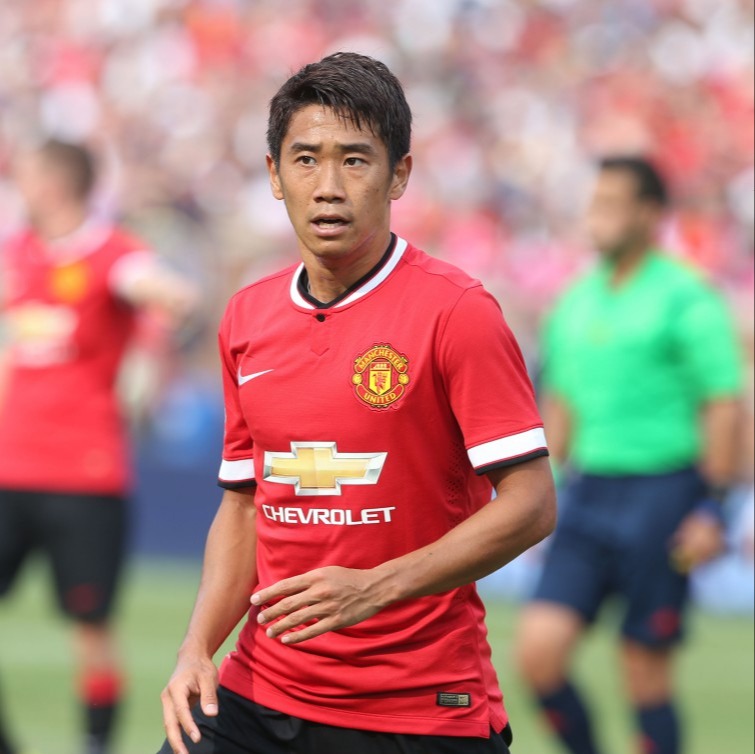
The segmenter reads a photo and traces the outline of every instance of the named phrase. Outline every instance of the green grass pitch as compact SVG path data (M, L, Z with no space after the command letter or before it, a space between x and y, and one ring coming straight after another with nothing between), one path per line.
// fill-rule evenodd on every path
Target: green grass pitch
M72 694L71 662L67 626L54 612L46 573L39 568L29 568L12 596L0 604L0 679L7 715L33 754L75 754L78 749L78 714ZM119 612L119 632L129 673L128 702L123 712L116 754L155 754L162 741L159 693L172 669L176 650L183 633L198 580L198 567L193 564L137 562L130 569ZM688 745L685 754L751 754L755 751L753 731L753 620L696 614L692 623L692 636L680 663L679 678ZM610 616L591 634L578 658L577 675L594 707L605 750L617 754L633 754L630 717L622 702ZM494 655L515 732L514 754L558 754L559 750L548 740L509 664L509 656L516 606L489 601L489 626Z

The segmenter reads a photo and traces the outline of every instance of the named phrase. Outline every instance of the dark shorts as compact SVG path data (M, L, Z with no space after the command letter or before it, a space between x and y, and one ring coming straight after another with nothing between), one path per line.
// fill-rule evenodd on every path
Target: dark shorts
M127 502L119 497L60 494L54 493L0 490L0 597L9 591L26 557L37 550L49 560L54 580L56 594L61 610L73 619L85 622L102 622L110 615L124 559L127 533Z
M575 478L564 488L560 503L559 525L550 542L542 574L533 596L534 600L558 603L573 608L589 623L595 620L600 607L609 596L619 596L623 609L622 634L627 638L650 647L669 645L681 639L683 631L683 619L688 597L688 579L673 569L670 563L670 540L682 520L703 497L703 481L694 469L661 475L610 477L582 475Z
M500 735L492 732L489 739L461 737L410 735L379 733L318 724L277 712L256 704L220 686L219 691L219 715L209 719L196 707L193 713L202 735L202 740L196 745L184 735L184 742L190 754L509 754L510 728L505 729ZM172 750L166 741L158 754L172 754Z

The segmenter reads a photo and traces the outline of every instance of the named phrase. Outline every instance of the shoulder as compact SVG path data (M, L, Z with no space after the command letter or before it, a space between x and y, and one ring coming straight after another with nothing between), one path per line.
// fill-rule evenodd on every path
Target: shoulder
M287 295L295 272L300 264L294 264L275 273L266 276L241 288L230 297L227 307L227 313L250 306L256 306L263 303L270 305L275 303L283 304L288 300L283 294Z
M141 238L135 233L128 229L117 225L103 225L100 231L104 239L102 246L115 256L120 256L136 252L146 252L150 251L150 245Z
M33 242L35 235L31 228L25 227L11 229L4 238L0 247L0 254L9 257L15 254L22 253L24 249Z
M668 298L670 305L678 308L705 302L710 304L723 305L724 297L710 278L705 270L688 260L665 253L656 253L653 260L655 272L656 287L663 291Z
M483 290L482 283L454 265L447 262L431 256L418 248L408 244L402 259L405 271L417 278L416 282L425 287L438 290L443 289L450 291L457 291L460 296L466 291L473 289Z
M583 301L591 296L593 291L600 285L603 274L598 264L587 271L582 273L566 282L562 289L555 298L550 309L549 318L560 316L569 311L575 301Z

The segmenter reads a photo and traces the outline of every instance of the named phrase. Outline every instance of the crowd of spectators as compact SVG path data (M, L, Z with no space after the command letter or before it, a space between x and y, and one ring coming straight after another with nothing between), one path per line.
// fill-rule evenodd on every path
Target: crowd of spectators
M6 171L15 149L25 142L46 133L92 143L106 158L110 177L100 198L102 212L117 212L180 264L197 267L220 305L228 293L259 272L291 256L294 249L283 210L269 195L264 163L266 103L283 79L300 65L338 48L375 54L390 64L405 83L415 114L416 169L409 195L396 206L396 228L436 255L456 261L494 288L528 348L541 312L585 256L578 220L593 157L610 151L651 153L670 175L678 198L677 211L667 233L670 246L707 267L735 297L751 293L753 230L753 10L750 0L392 0L285 0L32 0L0 4L0 229L8 226L16 207Z
M102 157L106 176L97 198L97 211L124 219L174 265L200 279L207 294L203 325L182 354L184 373L216 375L215 326L231 291L296 257L296 249L283 207L270 197L264 159L267 103L281 82L301 65L336 50L356 50L384 59L404 83L414 112L415 171L408 194L395 205L395 229L429 252L459 264L494 290L532 365L537 363L536 329L556 294L589 257L580 222L595 157L611 152L651 154L669 176L677 204L666 231L666 246L704 267L728 295L740 321L745 342L752 347L753 247L753 5L749 0L361 0L28 0L0 3L0 240L19 218L19 203L9 175L15 151L47 134L90 143Z

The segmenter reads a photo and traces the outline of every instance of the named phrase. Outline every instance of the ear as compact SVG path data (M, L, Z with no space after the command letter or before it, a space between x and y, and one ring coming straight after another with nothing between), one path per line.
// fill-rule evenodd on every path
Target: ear
M413 165L413 159L411 155L407 154L395 166L390 189L389 196L391 200L397 200L405 193L411 173Z
M266 161L269 177L273 197L279 200L283 200L284 198L281 182L278 170L274 160L269 153L266 156Z

